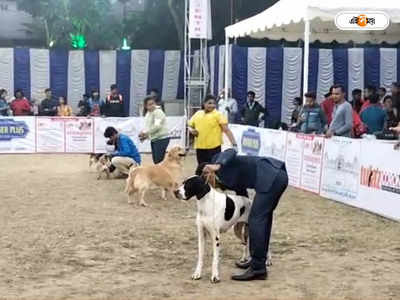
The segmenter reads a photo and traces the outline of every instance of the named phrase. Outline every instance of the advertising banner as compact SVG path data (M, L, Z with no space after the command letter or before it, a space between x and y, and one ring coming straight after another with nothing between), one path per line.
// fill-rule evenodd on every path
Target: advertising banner
M34 117L11 117L9 118L0 118L0 153L34 153L35 151L36 126Z
M324 138L320 136L308 135L304 137L304 145L302 162L301 183L301 188L308 191L315 193L319 193L320 191L321 172L323 151L324 142Z
M287 133L286 156L286 166L289 178L289 184L295 187L300 188L302 168L302 161L304 142L304 136L300 134L294 133Z
M36 152L41 153L65 153L65 126L64 119L55 117L36 117Z
M261 156L271 157L283 161L285 161L286 150L286 146L287 132L278 130L266 129L262 129L261 140Z
M352 205L356 204L358 199L360 171L360 162L361 142L360 140L338 137L325 140L325 144L323 158L323 165L321 187L320 195L327 198Z
M368 149L361 152L361 170L360 183L359 200L356 206L399 221L400 221L400 150L394 150L394 143L392 142L362 140L361 145L361 149Z
M93 119L85 118L69 118L65 120L65 145L67 153L93 153L93 143L94 139L93 135L94 129L93 130L94 124Z

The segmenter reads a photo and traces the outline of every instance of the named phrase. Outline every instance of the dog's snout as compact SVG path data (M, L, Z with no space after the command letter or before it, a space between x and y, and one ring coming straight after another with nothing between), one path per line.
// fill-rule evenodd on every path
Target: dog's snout
M179 199L180 197L180 195L179 190L175 190L174 193L175 197Z

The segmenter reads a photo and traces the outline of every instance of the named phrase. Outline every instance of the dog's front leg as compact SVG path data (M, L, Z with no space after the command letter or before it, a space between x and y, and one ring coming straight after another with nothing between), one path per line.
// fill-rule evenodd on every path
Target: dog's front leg
M212 270L211 281L212 283L216 283L220 282L219 273L219 255L221 244L219 231L215 231L211 233L213 246L213 255Z
M192 280L198 280L201 278L202 274L203 262L204 258L205 238L205 232L203 226L201 225L199 220L197 220L198 240L198 258L197 265L195 271L192 276Z

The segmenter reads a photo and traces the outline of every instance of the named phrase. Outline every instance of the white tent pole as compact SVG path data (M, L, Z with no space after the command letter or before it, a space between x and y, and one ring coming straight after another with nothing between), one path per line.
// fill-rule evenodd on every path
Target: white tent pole
M229 78L228 74L229 70L229 49L229 38L226 32L225 45L225 85L224 92L225 90L224 96L225 94L225 100L229 99L228 98L228 82Z
M304 43L304 61L303 72L304 76L303 81L303 93L302 97L304 97L304 94L308 92L308 80L309 60L309 51L310 31L310 22L307 17L305 24Z

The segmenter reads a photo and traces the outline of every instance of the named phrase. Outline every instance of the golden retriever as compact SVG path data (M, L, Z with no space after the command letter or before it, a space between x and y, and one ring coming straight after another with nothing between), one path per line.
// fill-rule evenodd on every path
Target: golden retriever
M183 161L186 154L184 149L180 147L173 147L166 155L163 161L159 164L148 166L132 167L129 174L126 184L125 192L128 194L128 203L133 203L133 195L138 191L141 206L148 206L144 199L145 194L152 186L156 186L162 188L162 199L167 200L166 192L169 192L172 197L175 198L173 192L178 186L178 184L182 178L183 172Z

